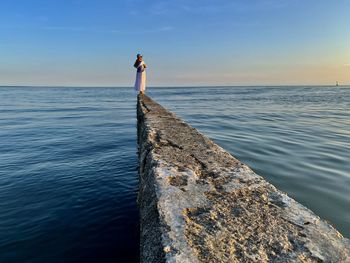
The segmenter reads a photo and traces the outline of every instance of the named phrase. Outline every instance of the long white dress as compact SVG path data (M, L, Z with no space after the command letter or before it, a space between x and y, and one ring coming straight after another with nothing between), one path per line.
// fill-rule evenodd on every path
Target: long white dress
M145 71L146 66L143 60L137 68L136 78L135 85L135 90L140 92L140 91L144 92L146 88L146 69Z

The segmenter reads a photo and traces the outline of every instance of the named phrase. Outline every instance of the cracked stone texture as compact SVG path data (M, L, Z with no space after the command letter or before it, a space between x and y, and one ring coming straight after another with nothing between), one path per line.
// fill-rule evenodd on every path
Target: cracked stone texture
M137 107L139 155L139 176L140 182L138 200L140 209L141 243L141 262L291 262L350 262L350 241L342 236L339 232L308 209L277 189L208 138L145 95L139 95Z

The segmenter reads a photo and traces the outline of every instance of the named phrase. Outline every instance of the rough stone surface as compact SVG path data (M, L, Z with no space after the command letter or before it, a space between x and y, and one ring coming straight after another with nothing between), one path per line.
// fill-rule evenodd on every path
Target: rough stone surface
M350 241L344 237L331 226L305 207L281 192L219 146L145 95L140 95L138 99L137 112L138 120L139 166L140 185L138 199L140 209L141 231L141 262L281 262L350 262Z

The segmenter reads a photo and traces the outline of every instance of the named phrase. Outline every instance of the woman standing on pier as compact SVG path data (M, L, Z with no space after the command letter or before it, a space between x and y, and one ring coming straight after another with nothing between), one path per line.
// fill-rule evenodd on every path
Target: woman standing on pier
M137 54L137 58L134 64L134 66L137 70L135 85L135 90L142 94L145 92L146 86L146 72L145 70L147 66L146 65L143 60L143 58L141 54Z

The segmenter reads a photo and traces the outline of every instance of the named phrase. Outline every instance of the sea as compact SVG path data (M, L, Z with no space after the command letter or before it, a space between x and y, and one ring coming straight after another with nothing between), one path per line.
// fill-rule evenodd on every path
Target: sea
M133 88L107 87L0 87L0 262L56 263L101 262L139 262L139 232L138 209L136 200L138 189L138 167L136 121L136 94ZM350 238L350 86L273 86L235 87L151 87L146 90L148 95L183 119L246 164L268 181L313 211L334 226L346 237Z

